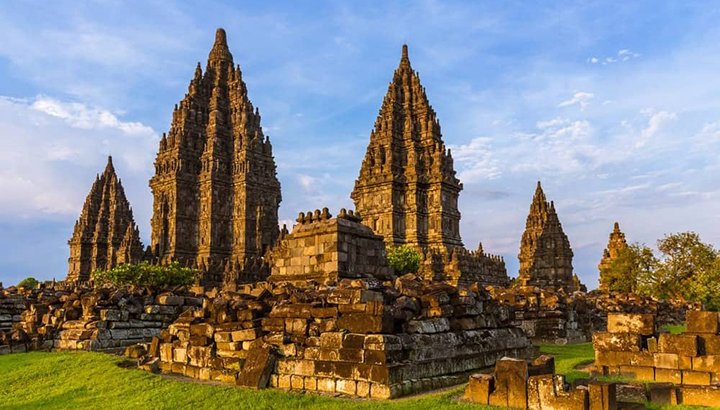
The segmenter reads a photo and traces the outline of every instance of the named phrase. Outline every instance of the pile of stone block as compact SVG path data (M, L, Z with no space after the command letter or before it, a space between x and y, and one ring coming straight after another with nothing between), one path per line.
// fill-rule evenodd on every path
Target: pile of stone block
M413 275L383 282L377 279L344 279L334 286L296 287L290 284L259 283L240 287L237 292L223 292L200 308L187 311L158 337L156 350L151 345L148 356L141 361L141 367L175 373L201 379L231 382L250 387L260 388L266 385L283 389L321 392L373 398L391 398L463 382L470 371L490 366L503 356L528 357L533 347L520 329L509 326L507 309L494 303L487 292L477 284L458 287L443 283L428 283Z
M25 351L25 335L20 333L14 332L14 326L21 321L21 317L22 313L25 309L25 299L23 295L26 291L25 289L20 289L13 287L5 289L0 285L0 354Z
M641 295L612 291L594 290L586 294L575 293L574 298L577 304L583 303L586 307L585 311L589 328L592 332L601 331L607 331L607 319L609 313L636 313L653 314L657 326L672 325L679 325L685 322L685 315L688 310L701 310L701 305L697 303L690 303L681 301L663 300Z
M170 325L179 315L189 307L202 305L202 299L189 294L177 295L171 292L156 292L146 289L133 289L128 287L112 288L94 288L60 284L42 286L19 295L26 307L20 315L20 320L14 323L12 331L5 334L0 342L0 352L20 352L28 350L74 349L95 350L114 349L148 341Z
M607 332L600 332L593 334L593 343L596 357L594 373L600 375L618 375L647 382L668 383L672 401L688 405L705 405L720 402L720 339L718 323L718 314L714 312L688 311L686 318L686 331L681 334L658 333L656 327L653 314L630 314L610 313L608 317ZM707 401L710 397L715 400Z
M471 375L463 397L467 401L479 404L518 409L547 410L555 409L572 410L614 410L618 408L614 383L607 383L594 381L584 385L580 384L572 386L565 382L564 376L555 374L554 367L554 358L543 355L531 362L508 358L504 358L497 362L493 374L475 374Z
M566 344L589 341L590 335L588 324L587 305L583 300L575 297L579 292L569 295L561 290L545 289L529 286L521 286L513 288L498 288L491 291L493 299L509 307L510 311L512 324L522 328L534 343Z
M504 260L501 256L484 253L481 244L475 252L460 247L449 250L444 246L431 247L422 250L421 268L419 274L426 280L442 281L456 285L466 285L477 282L485 286L508 286L510 282Z

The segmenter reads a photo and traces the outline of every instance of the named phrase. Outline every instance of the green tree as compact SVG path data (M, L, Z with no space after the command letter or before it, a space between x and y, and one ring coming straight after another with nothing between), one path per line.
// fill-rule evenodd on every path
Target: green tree
M601 272L601 278L602 284L607 286L609 290L629 293L633 293L637 292L640 278L647 276L653 269L657 261L651 249L644 245L636 243L619 250L616 258L612 260L609 266Z
M665 236L657 242L658 249L662 254L656 265L655 269L645 275L641 279L641 285L645 293L664 299L676 299L703 302L707 308L717 309L720 305L720 257L720 253L714 249L712 245L703 243L697 233L691 232L684 232Z
M390 266L392 267L397 275L403 275L409 273L417 273L419 269L421 261L421 257L418 251L406 245L395 247L390 247L388 250L388 258Z
M37 287L38 283L38 281L33 277L27 277L18 283L17 287L33 288Z

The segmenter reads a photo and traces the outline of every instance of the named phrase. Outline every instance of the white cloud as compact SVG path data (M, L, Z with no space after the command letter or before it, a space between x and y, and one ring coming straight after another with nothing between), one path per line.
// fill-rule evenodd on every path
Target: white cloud
M640 138L636 143L635 146L639 148L645 146L650 139L663 129L669 123L677 119L677 114L673 112L665 111L654 112L650 109L646 109L641 112L649 116L648 126L642 130Z
M641 56L640 54L628 49L621 49L615 55L609 56L603 58L593 57L589 57L586 61L593 64L609 65L628 61L637 58Z
M137 187L139 181L146 180L152 171L153 156L157 148L157 136L152 129L140 123L123 121L109 111L75 102L66 102L40 95L31 101L0 97L0 143L4 148L0 153L0 216L6 218L15 215L31 217L47 214L59 214L74 215L78 212L91 185L93 176L102 171L108 154L112 154L120 177L132 177L130 185Z
M497 162L493 155L492 140L486 137L478 137L471 140L470 144L455 146L451 146L453 157L456 163L456 167L459 171L458 177L463 182L471 182L485 179L489 180L498 178L502 175Z
M575 93L570 99L562 102L557 106L562 107L566 107L575 105L579 105L582 110L588 105L590 100L594 97L594 93L580 91Z

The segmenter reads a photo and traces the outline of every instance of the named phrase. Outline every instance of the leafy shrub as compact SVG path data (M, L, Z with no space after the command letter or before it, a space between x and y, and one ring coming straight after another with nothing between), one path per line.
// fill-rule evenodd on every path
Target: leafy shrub
M37 287L37 286L39 282L33 277L27 277L18 283L17 287L33 288Z
M138 264L124 264L112 269L104 271L100 270L93 272L91 276L92 280L101 285L107 284L117 286L131 285L155 287L170 286L189 286L194 282L198 275L198 271L194 269L183 267L177 262L162 266L150 264L149 262L142 262Z
M417 273L419 269L421 261L421 257L418 251L406 245L403 245L398 247L390 247L388 251L388 258L390 266L394 269L397 275L403 275L409 273Z

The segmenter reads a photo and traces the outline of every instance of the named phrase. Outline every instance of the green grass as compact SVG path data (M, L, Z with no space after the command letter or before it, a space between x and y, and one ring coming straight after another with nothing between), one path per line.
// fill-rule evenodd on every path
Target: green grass
M664 325L663 328L668 331L672 334L679 334L685 332L685 325L671 325L667 324L669 325Z
M557 345L544 345L540 346L541 353L555 356L555 365L557 374L564 374L569 382L579 378L585 378L589 377L589 373L584 371L576 370L576 367L594 362L594 352L592 343L583 343L579 344L561 346Z
M63 352L49 353L33 352L0 356L0 409L103 409L215 409L225 408L242 409L393 409L398 410L409 409L491 409L491 407L456 402L465 385L445 391L390 401L353 400L309 394L291 393L271 389L256 391L225 385L210 384L164 377L135 369L122 368L124 358L101 353L87 352ZM587 373L577 370L576 366L591 363L594 357L591 343L565 346L541 345L541 352L556 356L556 372L565 375L570 380L580 377L587 377ZM672 407L676 410L690 407Z

